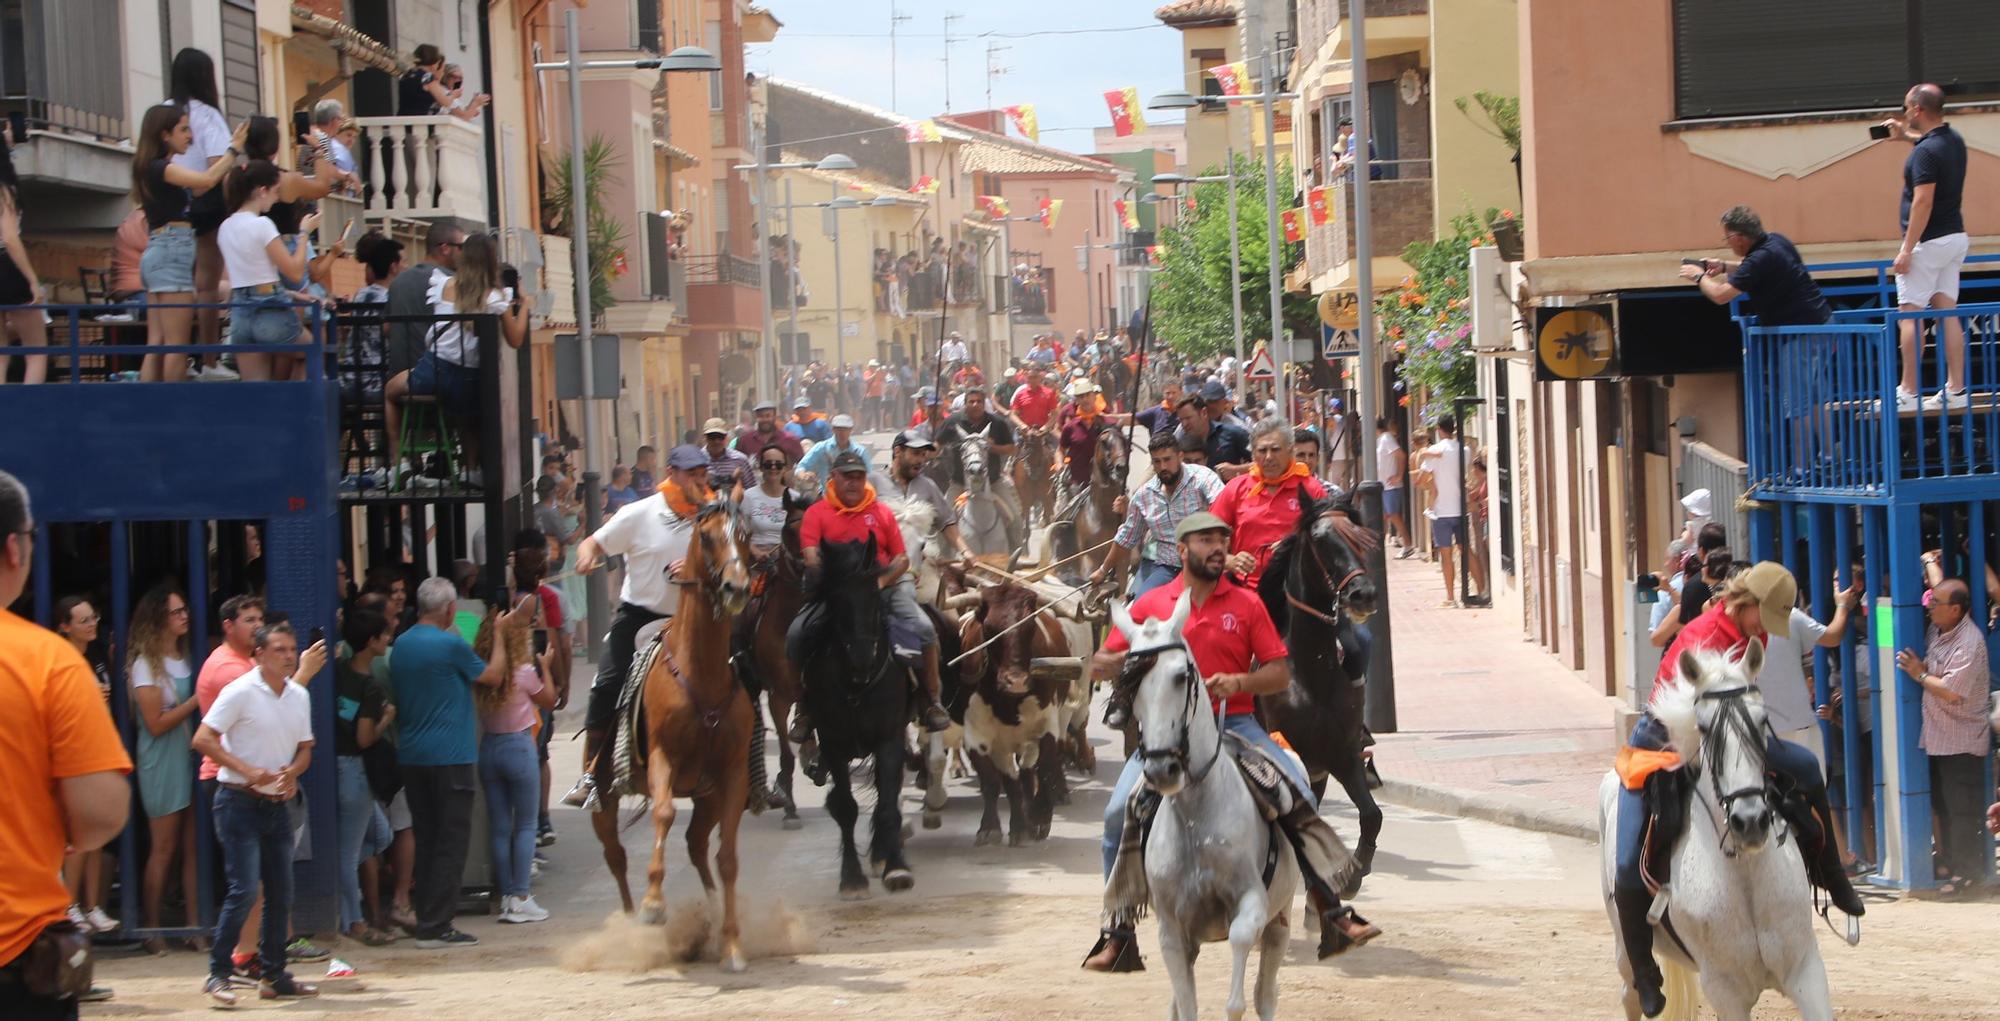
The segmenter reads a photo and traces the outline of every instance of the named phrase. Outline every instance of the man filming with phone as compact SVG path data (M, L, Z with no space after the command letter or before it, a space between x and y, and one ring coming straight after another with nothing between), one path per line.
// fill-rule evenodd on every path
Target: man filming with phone
M1756 212L1740 204L1721 215L1725 244L1738 259L1734 262L1716 259L1683 260L1680 277L1696 282L1701 292L1717 305L1726 305L1741 295L1761 326L1818 325L1830 321L1831 310L1791 241L1783 235L1765 230Z

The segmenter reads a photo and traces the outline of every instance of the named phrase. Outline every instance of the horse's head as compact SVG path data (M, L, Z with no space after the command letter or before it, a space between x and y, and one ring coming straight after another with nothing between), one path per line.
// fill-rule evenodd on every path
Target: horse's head
M1112 604L1112 621L1130 643L1124 669L1128 676L1138 676L1132 710L1140 731L1140 756L1146 785L1165 796L1177 795L1189 782L1193 768L1190 752L1198 720L1206 715L1206 697L1199 673L1180 633L1192 607L1188 596L1183 593L1170 617L1135 623L1123 605Z
M1036 593L1024 586L1012 582L985 587L979 591L979 603L975 613L985 635L1000 635L989 651L996 668L996 678L1002 690L1016 695L1025 693L1029 687L1036 629L1033 625L1016 626L1040 609L1040 601Z
M1122 484L1126 477L1127 461L1127 448L1124 434L1114 428L1107 426L1099 431L1096 445L1093 470L1099 481L1105 484Z
M1331 596L1355 623L1363 623L1376 611L1379 593L1373 580L1366 571L1366 562L1359 546L1371 541L1379 542L1359 521L1351 506L1334 498L1316 503L1302 499L1297 544L1305 547L1306 555L1297 561L1315 586Z
M1717 808L1726 817L1727 833L1738 851L1757 852L1765 847L1773 831L1775 816L1768 785L1765 736L1767 720L1762 694L1753 682L1766 655L1762 641L1751 640L1739 658L1722 652L1683 650L1678 660L1676 681L1653 700L1652 712L1667 728L1673 743L1687 762L1697 763L1709 785Z
M987 464L990 456L990 436L991 422L986 427L976 432L962 432L958 450L958 456L963 472L967 491L975 495L983 495L988 486Z
M710 595L719 611L734 615L741 612L748 601L750 590L747 549L741 511L735 503L725 498L717 498L704 505L696 516L694 534L687 555L687 571Z
M874 663L886 641L877 578L881 572L875 540L871 535L866 542L821 543L823 580L820 597L830 614L837 645L846 649L853 665Z

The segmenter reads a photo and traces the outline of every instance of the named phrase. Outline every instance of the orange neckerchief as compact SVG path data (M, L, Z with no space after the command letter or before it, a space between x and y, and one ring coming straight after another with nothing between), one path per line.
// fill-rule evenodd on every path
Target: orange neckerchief
M1076 405L1076 417L1088 422L1097 418L1104 411L1104 399L1102 395L1093 393L1086 396L1091 399L1087 406L1080 400Z
M1278 490L1289 480L1310 478L1311 473L1303 463L1295 460L1288 470L1275 479L1267 479L1260 470L1254 475L1255 481L1251 484L1252 495L1261 495L1267 490Z
M863 497L851 506L842 503L835 486L830 485L826 487L825 496L828 502L841 514L860 514L873 505L876 499L876 491L872 484L864 484Z
M674 481L668 479L658 483L657 491L663 495L669 508L680 518L691 519L697 515L701 503L706 502L711 494L704 489L696 495L699 499L693 499Z

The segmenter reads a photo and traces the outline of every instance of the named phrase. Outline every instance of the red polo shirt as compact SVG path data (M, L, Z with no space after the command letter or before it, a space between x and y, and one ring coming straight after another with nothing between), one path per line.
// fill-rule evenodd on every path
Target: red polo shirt
M1226 577L1219 580L1206 602L1192 607L1182 632L1198 670L1204 678L1219 673L1249 673L1254 663L1270 663L1290 655L1260 599L1251 590L1235 585ZM1129 612L1135 622L1171 617L1186 584L1179 575L1170 582L1153 589L1132 603ZM1254 713L1255 695L1239 693L1229 696L1227 715ZM1121 652L1131 648L1127 637L1114 627L1103 646L1107 652Z
M878 562L884 564L903 554L905 549L900 529L890 509L879 501L872 503L864 510L857 513L841 513L829 500L823 499L809 506L803 518L800 535L802 548L816 547L826 542L866 542L871 535L875 538Z
M1324 499L1327 492L1318 480L1311 478L1289 478L1276 488L1267 487L1260 493L1256 492L1257 475L1255 468L1229 481L1210 507L1210 512L1232 527L1231 552L1252 552L1257 563L1245 582L1254 589L1258 583L1275 545L1298 529L1301 488L1314 499Z
M1746 644L1746 637L1727 613L1724 604L1718 603L1681 628L1663 654L1648 701L1655 696L1676 676L1679 655L1684 650L1709 650L1735 652Z
M1027 425L1037 428L1046 427L1060 400L1056 391L1051 387L1027 385L1016 391L1010 400L1010 410Z

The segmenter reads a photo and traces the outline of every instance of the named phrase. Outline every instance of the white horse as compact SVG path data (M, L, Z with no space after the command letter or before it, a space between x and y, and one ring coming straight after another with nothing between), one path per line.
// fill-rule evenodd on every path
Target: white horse
M1807 1021L1833 1021L1827 975L1813 931L1811 890L1800 855L1781 845L1786 837L1766 791L1765 709L1754 679L1763 662L1763 643L1752 641L1739 661L1717 652L1682 652L1676 681L1653 700L1652 713L1665 725L1685 769L1695 770L1688 825L1673 853L1668 912L1656 931L1654 949L1663 969L1667 1019L1694 1019L1698 1014L1695 975L1720 1021L1745 1021L1765 988L1784 992ZM1620 779L1610 772L1600 786L1600 812L1603 890L1615 934L1619 925L1612 895L1616 863ZM1622 940L1615 941L1628 1021L1641 1017Z
M1113 622L1130 642L1132 657L1154 657L1135 695L1134 710L1143 738L1140 751L1146 785L1163 796L1143 851L1151 907L1159 924L1161 950L1174 990L1172 1017L1187 1021L1197 1018L1193 963L1201 943L1228 940L1232 955L1231 989L1225 1010L1230 1021L1240 1021L1245 1012L1244 981L1251 948L1260 950L1255 1003L1260 1020L1275 1017L1278 972L1288 941L1287 911L1298 885L1297 868L1290 853L1279 853L1269 889L1262 880L1271 834L1239 769L1227 761L1217 717L1208 711L1206 691L1180 632L1190 612L1189 596L1182 594L1171 618L1136 624L1121 604L1112 606Z
M1015 545L1013 537L1018 512L1009 487L995 484L987 471L992 459L990 421L987 427L976 432L965 432L958 444L958 456L965 480L964 502L959 512L959 526L968 546L978 555L1011 552Z

